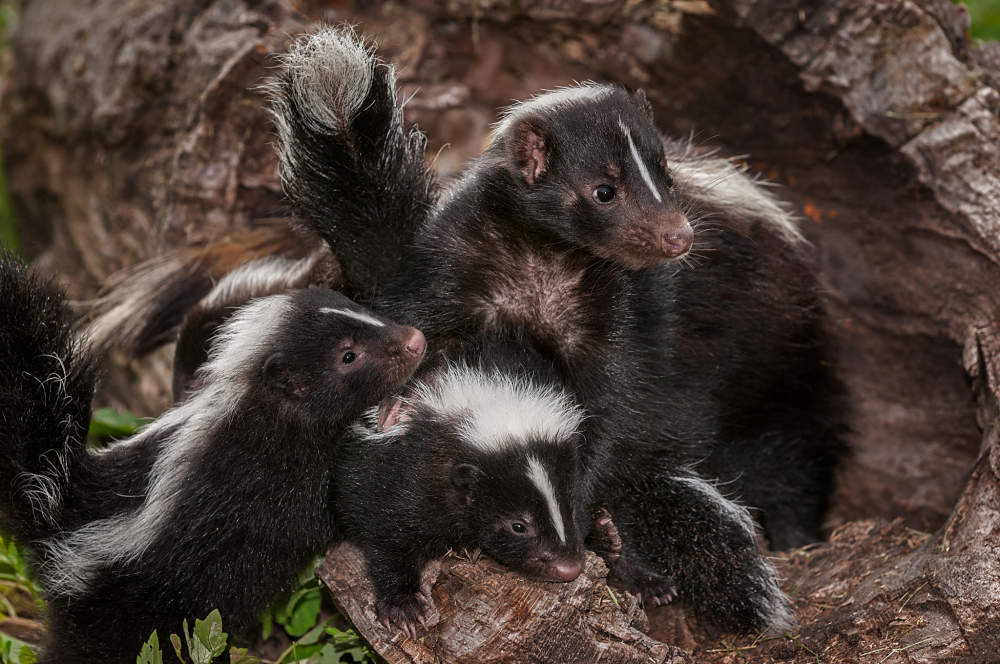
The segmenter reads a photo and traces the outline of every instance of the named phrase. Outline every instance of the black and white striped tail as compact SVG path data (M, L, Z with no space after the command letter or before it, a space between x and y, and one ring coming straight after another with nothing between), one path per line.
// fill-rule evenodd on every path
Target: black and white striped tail
M282 60L282 71L267 85L278 137L277 146L283 186L297 216L305 225L325 239L342 264L349 296L368 300L398 268L404 250L422 219L435 203L436 189L434 179L424 162L425 137L418 129L405 129L400 105L397 98L394 67L376 60L369 46L349 28L326 27L298 39Z

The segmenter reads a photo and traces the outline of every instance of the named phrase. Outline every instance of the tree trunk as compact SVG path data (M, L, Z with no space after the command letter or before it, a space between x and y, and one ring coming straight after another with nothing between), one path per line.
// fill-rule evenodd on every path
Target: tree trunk
M781 563L797 606L801 629L784 638L715 639L692 629L677 606L650 612L653 636L697 652L696 661L1000 661L1000 441L997 400L1000 378L1000 44L971 45L964 10L944 0L739 0L632 2L621 0L549 0L538 3L486 0L380 4L339 2L291 5L273 0L95 0L83 11L75 1L35 1L21 6L6 55L0 140L26 247L43 265L66 276L74 297L90 298L109 273L172 247L201 241L284 215L267 118L257 85L267 74L268 58L313 20L350 20L381 41L381 55L400 64L402 86L414 94L406 113L429 133L438 168L449 174L478 151L497 108L542 89L592 77L645 88L662 129L745 157L802 210L805 230L818 249L831 320L851 398L854 456L841 472L828 542L783 556ZM366 616L355 585L358 561L345 554L331 556L323 570L341 605L390 661L430 662L434 650L460 661L567 661L557 653L515 649L538 639L535 627L521 629L522 641L493 638L509 659L459 656L474 623L486 642L503 630L483 588L507 595L557 592L464 564L435 567L443 617L426 647L390 641ZM165 406L169 383L163 354L150 366L112 372L102 399L149 413ZM634 612L627 601L611 632L576 626L588 645L614 641L656 649L630 631ZM604 587L596 571L578 586L580 594ZM655 661L684 658L668 648Z

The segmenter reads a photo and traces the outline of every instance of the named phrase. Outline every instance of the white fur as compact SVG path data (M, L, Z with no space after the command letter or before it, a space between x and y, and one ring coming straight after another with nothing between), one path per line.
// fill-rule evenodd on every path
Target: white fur
M511 376L498 371L486 372L463 365L451 365L430 382L419 382L414 387L413 403L429 409L442 418L456 419L462 438L467 444L484 451L502 451L512 446L521 446L539 442L564 443L578 429L584 418L583 410L564 392L552 386L538 386L524 378Z
M151 439L159 441L158 454L150 472L149 483L143 504L133 512L95 521L67 535L56 537L43 543L50 553L50 559L43 572L48 587L56 594L70 596L82 593L98 567L116 562L128 562L138 560L158 536L167 515L172 514L189 476L192 462L219 423L232 416L251 379L251 374L259 363L255 361L269 345L289 309L291 298L285 294L255 300L238 311L223 327L214 340L209 361L199 371L201 388L188 399L168 411L136 435L115 445L135 445Z
M494 139L504 136L516 122L530 114L544 113L583 103L593 102L613 93L616 88L591 81L586 81L572 86L563 87L544 92L528 100L514 104L503 111L500 120L495 124L492 134Z
M552 483L546 470L539 460L533 456L529 456L527 477L538 489L546 502L553 525L562 544L566 544L565 528L562 516Z
M295 100L299 112L309 131L321 134L341 133L360 109L372 86L374 67L373 46L365 43L350 27L334 28L324 27L314 33L300 37L282 59L283 73L264 86L270 98L272 115L278 134L278 150L280 176L287 185L295 176L297 168L297 141L288 119L292 117L291 100ZM387 84L393 92L392 102L395 106L395 79L393 67L389 67Z
M116 276L113 289L93 302L94 319L84 329L83 336L91 346L100 352L115 346L126 348L135 344L156 306L157 301L173 281L185 274L187 267L179 251L143 263Z
M627 140L632 158L637 167L642 178L657 202L662 202L662 197L651 177L650 173L639 152L631 136L630 128L619 118L618 123Z
M371 316L364 313L350 310L327 307L319 308L320 313L326 313L344 316L376 327L384 327L385 323Z
M750 219L758 219L773 228L789 243L796 244L806 242L798 226L798 219L788 208L789 206L772 194L760 180L749 175L747 167L724 158L709 156L693 155L689 145L687 150L666 155L676 182L684 197L704 202L727 212Z
M248 261L223 277L215 286L198 304L198 308L212 308L229 305L236 301L242 302L247 293L257 295L282 291L305 286L303 282L315 266L319 253L306 258L295 259L278 256L268 256Z

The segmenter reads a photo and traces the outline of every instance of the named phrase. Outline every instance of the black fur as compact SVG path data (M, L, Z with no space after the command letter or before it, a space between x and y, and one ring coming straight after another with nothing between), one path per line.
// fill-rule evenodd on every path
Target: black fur
M356 40L352 32L346 29L339 31L325 30L298 40L286 60L284 69L269 85L278 126L278 149L285 192L299 220L327 241L343 267L345 293L361 302L369 301L399 266L407 241L434 204L438 193L434 179L424 162L425 136L415 128L406 131L396 97L394 69L371 58L368 46ZM345 91L349 99L317 98L310 82L327 75L324 70L332 66L344 78L325 88L327 92ZM362 98L354 99L365 76L372 82Z
M405 422L377 437L359 429L345 440L335 474L333 501L339 536L358 544L365 554L376 597L376 612L385 625L398 625L413 636L428 601L420 593L420 575L425 563L450 551L482 551L495 560L527 576L552 581L570 581L578 575L582 566L582 539L575 525L576 481L576 452L581 438L574 431L562 438L536 433L497 450L483 450L463 439L461 418L445 417L409 393L411 405L403 405ZM565 529L565 541L559 540L543 496L527 477L528 460L533 458L548 472ZM501 349L476 352L500 361L477 366L474 371L503 371L508 377L517 377ZM424 377L432 390L440 375ZM455 371L455 365L439 371Z
M619 528L624 553L615 567L632 590L649 595L674 582L701 614L721 626L750 629L783 624L785 602L741 517L746 511L718 494L706 505L705 491L684 491L684 482L656 491L673 476L700 474L759 509L773 545L790 546L818 538L835 461L842 451L838 385L831 370L814 275L805 251L786 242L774 228L717 209L702 211L715 217L695 239L696 265L670 263L688 250L691 203L666 166L663 140L652 124L646 99L615 87L564 104L520 107L501 126L492 145L416 231L401 268L376 302L378 310L425 329L432 346L445 355L463 353L480 338L514 340L555 364L555 383L569 389L589 412L580 459L585 481L577 515L580 532L588 532L592 508L606 504L623 515ZM410 219L385 214L381 233L405 238ZM338 218L337 232L349 238L368 218ZM349 164L332 157L318 168L334 181ZM684 515L682 532L662 523L674 511ZM362 197L386 185L373 178L357 188ZM598 200L602 185L615 188L611 202ZM375 135L350 135L354 142L370 141ZM685 566L691 556L712 564Z
M0 412L13 422L0 433L0 446L14 463L3 465L3 527L28 546L48 599L50 631L43 662L131 662L154 627L164 634L179 631L181 622L220 609L228 627L240 632L255 623L264 604L291 586L298 572L333 538L332 521L327 506L330 458L340 430L366 407L397 388L417 366L424 344L419 332L384 321L382 328L319 309L323 307L360 310L343 296L320 288L257 301L242 313L254 327L250 339L230 325L212 352L200 390L132 438L114 444L100 454L84 448L95 374L91 357L72 340L65 301L54 286L29 275L6 255L0 259L0 298L4 316ZM38 486L36 476L60 489L51 503L33 505L25 489ZM159 479L167 481L169 491L156 493ZM227 364L234 349L245 361ZM343 363L348 350L357 356L350 364ZM171 472L179 473L173 483L163 479Z

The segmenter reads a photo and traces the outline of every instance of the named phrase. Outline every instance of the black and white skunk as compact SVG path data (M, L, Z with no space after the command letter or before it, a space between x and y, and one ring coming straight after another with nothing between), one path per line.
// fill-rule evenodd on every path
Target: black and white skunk
M579 461L584 479L576 512L579 531L589 533L594 506L612 508L623 550L616 569L632 590L649 597L667 597L670 583L706 618L725 627L755 628L782 625L788 614L771 566L758 554L746 509L719 494L714 481L758 510L772 544L783 548L818 538L834 466L842 448L837 383L831 371L814 275L791 217L737 168L683 154L655 130L646 97L611 86L586 84L546 94L509 110L495 129L492 144L411 233L412 217L399 213L383 215L380 230L388 242L410 243L399 270L374 302L377 310L423 328L433 347L446 357L463 356L487 338L519 343L555 365L554 387L567 390L587 412ZM320 147L335 140L348 145L372 145L377 127L370 122L352 124L355 116L397 118L398 109L373 110L372 105L394 99L392 91L371 89L392 81L369 74L380 67L349 32L323 31L296 44L289 68L272 88L285 183L316 182L315 170L331 180L352 177L354 204L377 208L381 174L356 170L355 162L332 158ZM324 199L325 190L289 190L300 210ZM297 83L319 76L313 70L338 72L333 91ZM682 532L664 523L666 505L684 513ZM336 232L352 236L351 217L339 217ZM410 413L409 428L424 426L420 409ZM400 131L395 121L379 128L389 136ZM698 216L702 230L695 237L689 218ZM693 243L696 261L683 263ZM421 216L425 198L411 206ZM687 565L691 555L707 563Z
M773 546L780 548L816 539L842 441L838 384L832 372L813 270L793 219L766 190L730 161L699 153L657 134L646 98L612 86L586 84L549 93L510 109L495 130L492 144L461 180L435 203L434 183L415 154L423 141L402 128L389 66L378 63L351 32L325 29L298 41L272 88L283 179L298 214L335 248L347 274L358 274L378 310L424 328L437 354L427 371L458 358L511 373L494 355L493 342L512 343L550 366L532 383L567 392L585 409L575 512L579 534L589 533L594 507L608 506L617 525L621 552L615 569L632 590L653 601L669 599L675 589L712 623L740 629L781 626L788 615L773 569L756 549L748 510L717 491L715 481L756 509ZM426 425L414 402L403 438ZM519 367L513 374L532 376L532 368Z
M581 571L583 546L576 524L576 462L583 412L567 394L503 367L469 365L462 362L443 365L407 387L407 396L388 413L374 409L346 440L334 480L334 507L339 535L359 545L365 554L376 597L376 612L385 625L394 624L413 636L429 600L420 592L421 569L428 561L449 551L480 550L513 570L538 579L566 582L575 579Z
M333 539L333 523L328 508L330 469L340 432L365 409L396 389L410 376L422 357L426 342L420 332L371 315L344 297L327 289L310 289L259 299L242 308L222 327L190 396L132 437L96 451L85 448L95 376L93 356L70 332L68 308L53 284L33 276L8 255L0 256L0 412L3 418L0 443L7 461L0 466L0 526L28 547L48 601L50 629L43 662L131 662L154 627L166 633L179 630L181 622L218 608L237 632L254 624L266 603L293 584L298 572Z

